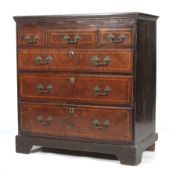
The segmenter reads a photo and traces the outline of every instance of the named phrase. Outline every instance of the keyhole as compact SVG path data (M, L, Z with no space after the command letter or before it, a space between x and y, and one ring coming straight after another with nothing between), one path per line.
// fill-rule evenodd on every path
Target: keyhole
M74 58L75 54L74 51L70 51L69 54L70 58Z
M73 77L72 76L69 80L70 83L73 84L75 83L75 78Z
M74 113L74 109L75 108L71 107L70 106L69 111L72 115Z

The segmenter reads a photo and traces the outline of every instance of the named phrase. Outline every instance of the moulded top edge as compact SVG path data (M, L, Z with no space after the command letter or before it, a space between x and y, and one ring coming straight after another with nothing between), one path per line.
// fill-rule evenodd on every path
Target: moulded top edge
M128 13L111 13L95 14L75 14L67 15L69 14L63 15L54 15L38 16L14 16L14 19L16 22L21 21L37 20L47 20L64 19L69 19L78 18L82 19L89 18L121 18L131 18L138 19L153 20L153 21L158 19L158 16L137 12L132 12Z

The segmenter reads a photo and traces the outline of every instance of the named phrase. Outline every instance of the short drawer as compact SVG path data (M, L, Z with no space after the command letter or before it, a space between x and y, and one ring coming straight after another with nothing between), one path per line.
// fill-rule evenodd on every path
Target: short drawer
M41 74L19 74L19 92L21 100L25 100L29 101L33 100L38 101L60 101L78 103L104 104L121 104L130 105L132 104L133 90L132 83L133 85L133 78L129 76L108 76L90 75L56 74L47 74L49 75Z
M96 44L96 31L92 30L51 30L49 31L48 32L48 45L49 47L60 48L94 48Z
M48 49L44 50L32 49L20 49L18 53L18 68L19 70L42 71L67 71L90 72L132 72L133 70L133 50L131 49L116 49L112 50L108 49L104 50L100 49L76 50L77 49L69 50L56 50Z
M43 31L40 29L29 28L25 28L23 29L18 31L18 46L23 47L42 47L46 46L46 42L45 31Z
M129 47L133 46L134 39L133 30L129 29L100 29L98 33L98 42L100 47L119 47L124 46Z
M56 137L65 137L63 138L69 137L78 139L79 138L98 140L111 141L123 141L132 142L132 110L129 108L116 108L98 107L90 106L92 107L80 106L61 106L53 105L31 104L21 104L20 107L21 132L32 135L38 135Z

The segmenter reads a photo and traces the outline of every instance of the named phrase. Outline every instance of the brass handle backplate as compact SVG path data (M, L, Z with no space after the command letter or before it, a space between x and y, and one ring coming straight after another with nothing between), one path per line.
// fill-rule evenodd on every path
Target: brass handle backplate
M111 90L112 89L108 86L104 86L106 87L102 90L101 89L97 84L94 88L95 93L99 96L105 96L109 95L109 94Z
M37 88L38 92L43 93L50 93L53 88L54 87L50 84L45 88L42 84L38 84L40 85L37 85Z
M108 56L104 57L103 60L100 56L100 58L96 56L95 56L91 58L92 62L95 66L106 66L110 64L111 60L112 59Z
M98 119L94 119L96 120L93 120L93 124L95 127L95 128L103 130L104 129L108 128L111 124L109 120L106 120L101 123Z
M36 64L39 65L45 65L51 63L53 59L51 56L47 56L47 57L43 59L41 56L37 56L35 59Z
M52 123L53 119L51 116L49 116L45 119L43 116L39 115L40 116L36 116L38 117L36 118L38 123L42 125L48 125Z
M127 39L127 37L125 34L121 34L117 36L113 35L114 34L109 34L107 37L107 39L111 41L113 43L120 43L125 42L123 41Z
M29 44L36 44L40 39L39 35L29 36L31 35L26 35L24 38L28 45Z
M78 35L76 35L72 38L66 34L67 35L64 35L63 39L69 44L78 44L79 40L80 40L80 36Z

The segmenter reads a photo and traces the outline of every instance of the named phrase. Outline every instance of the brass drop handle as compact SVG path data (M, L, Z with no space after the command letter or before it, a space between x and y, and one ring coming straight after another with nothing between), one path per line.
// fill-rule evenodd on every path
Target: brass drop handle
M52 123L53 119L51 116L48 116L46 120L43 116L39 115L40 116L36 116L38 117L36 118L38 123L42 125L48 125Z
M29 44L37 44L37 43L40 39L39 35L29 36L31 35L26 35L24 38L28 45Z
M35 59L36 64L39 65L45 65L51 63L53 59L51 56L47 56L47 57L43 59L41 56L37 56Z
M69 44L78 44L79 40L80 40L80 36L79 35L75 35L73 39L69 36L67 35L68 34L64 35L63 39Z
M108 128L111 124L109 120L106 120L101 123L98 119L94 119L96 120L93 120L93 125L94 125L96 129L101 129L102 130Z
M95 66L106 66L110 64L111 60L112 59L108 56L104 57L103 59L96 56L95 56L91 58L92 62Z
M37 85L37 89L39 93L50 93L53 88L54 87L50 84L45 88L42 84L38 84L40 85Z
M121 34L117 36L113 35L114 34L109 34L107 37L107 39L111 41L113 43L120 43L125 42L123 41L127 39L127 37L125 34Z
M108 86L104 86L106 87L102 90L101 89L97 84L94 88L95 93L99 96L105 96L109 95L109 94L111 90L112 89Z

